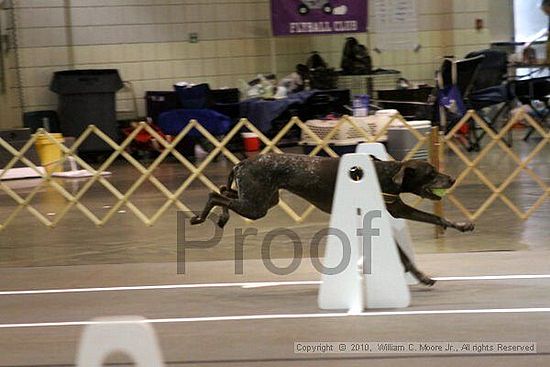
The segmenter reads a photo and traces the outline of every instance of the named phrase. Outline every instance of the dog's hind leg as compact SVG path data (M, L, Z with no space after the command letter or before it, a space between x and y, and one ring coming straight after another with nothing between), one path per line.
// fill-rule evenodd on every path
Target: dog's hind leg
M231 171L228 176L227 181L227 185L223 185L219 187L220 193L225 196L233 198L237 198L238 196L238 192L232 188L236 172L240 165L236 165Z
M190 222L192 225L199 224L204 222L208 216L211 210L216 206L222 206L225 210L229 205L232 199L229 198L214 192L209 193L209 198L201 214L192 218Z
M237 199L238 197L238 193L236 190L232 189L228 189L227 186L223 185L219 188L221 194L225 196L233 199Z
M229 210L227 206L223 206L222 209L222 213L218 221L218 225L221 229L222 228L226 225L230 218ZM223 190L222 191L223 185L220 189L221 194L231 199L237 199L239 194L232 190L231 191Z
M217 225L221 228L222 228L226 225L230 218L230 216L229 211L227 207L223 207L222 210L222 214L219 218Z
M280 192L276 191L275 192L271 198L269 202L269 208L271 208L275 206L279 203L279 193Z
M265 201L255 200L252 202L244 200L239 199L237 200L233 200L229 203L228 208L240 215L244 217L252 220L256 220L261 218L265 216L270 207L269 205L269 201Z
M405 272L409 272L413 274L415 278L417 278L421 283L425 285L432 286L437 282L432 279L417 269L413 262L410 259L404 252L398 244L396 244L398 249L400 258L403 265L405 269Z
M226 206L222 207L222 213L218 221L218 227L223 228L228 221L230 217L229 210ZM234 190L230 189L229 188L228 190L226 186L220 186L220 192L222 195L231 199L238 199L238 192Z
M278 196L272 194L268 197L260 198L256 197L253 201L240 199L232 199L217 193L213 192L209 194L209 198L201 214L191 219L191 224L199 224L204 222L212 209L216 206L221 206L225 212L226 209L230 209L243 217L254 220L264 217L271 206L269 205L278 203ZM218 224L224 225L228 221L222 216Z
M222 185L219 189L221 194L232 199L238 199L239 196L237 191L231 188L234 180L235 172L234 168L230 173L227 180L227 185ZM229 213L229 209L226 207L222 207L222 214L218 221L218 225L221 229L226 225L230 217Z
M277 205L279 201L279 194L277 190L273 195L269 201L268 208L258 207L257 208L257 204L251 205L245 205L241 206L238 200L233 201L228 207L222 206L222 214L218 221L218 226L223 228L229 219L229 208L235 211L241 215L250 219L257 219L264 216L267 212L267 210ZM232 199L238 199L238 192L234 190L229 191L223 191L227 194L224 195ZM243 210L240 212L237 210Z

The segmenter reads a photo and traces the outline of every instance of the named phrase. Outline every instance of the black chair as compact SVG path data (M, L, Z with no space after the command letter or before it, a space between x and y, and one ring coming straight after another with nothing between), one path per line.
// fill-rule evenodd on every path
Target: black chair
M58 115L56 111L50 110L42 110L40 111L25 112L23 115L23 126L30 129L31 133L35 133L38 129L43 128L48 131L52 133L60 133L60 124Z
M211 89L209 99L210 103L209 108L214 110L231 118L232 121L235 122L240 118L240 93L239 89L235 88L224 88L222 89Z
M0 129L0 138L17 150L21 150L28 142L31 137L31 133L30 128L18 128L16 129ZM0 170L4 169L14 157L9 151L0 146ZM29 159L33 163L38 166L42 166L34 144L25 152L25 158ZM28 166L19 159L14 165L13 168L24 168Z
M174 109L181 108L178 97L174 91L147 91L145 96L146 104L146 113L148 118L149 118L154 122L158 122L158 116L162 113Z
M185 86L175 85L174 87L177 95L179 99L180 105L185 109L201 109L208 108L210 101L210 86L206 83L195 85L189 86Z

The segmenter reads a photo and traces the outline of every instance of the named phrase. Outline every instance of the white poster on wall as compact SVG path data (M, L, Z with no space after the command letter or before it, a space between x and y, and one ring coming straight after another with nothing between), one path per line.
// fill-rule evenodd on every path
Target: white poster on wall
M380 51L399 50L413 50L417 48L419 44L418 34L417 7L417 0L374 0L374 10L376 41L376 46Z

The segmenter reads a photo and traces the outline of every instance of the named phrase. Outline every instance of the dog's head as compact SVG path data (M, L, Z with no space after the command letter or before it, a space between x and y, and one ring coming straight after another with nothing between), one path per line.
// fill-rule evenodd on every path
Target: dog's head
M403 161L399 170L393 177L393 182L400 187L400 192L405 192L412 193L421 197L433 200L441 200L442 195L437 193L443 189L449 189L456 181L448 175L438 172L435 167L426 161L418 160L409 160Z

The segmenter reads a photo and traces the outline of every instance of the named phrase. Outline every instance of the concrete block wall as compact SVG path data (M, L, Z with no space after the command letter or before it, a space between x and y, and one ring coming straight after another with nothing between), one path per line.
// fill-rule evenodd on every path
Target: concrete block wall
M5 74L5 89L3 93L0 93L0 129L14 127L21 125L20 118L20 112L17 106L19 106L18 95L18 91L15 87L17 84L17 77L14 69L9 67L15 65L15 54L11 52L4 56Z
M453 20L453 38L451 42L447 47L447 51L451 51L456 57L463 57L469 52L482 49L488 47L491 41L491 35L488 27L489 19L490 7L500 7L499 3L505 3L501 0L464 0L453 2L452 14ZM485 26L482 30L475 30L475 23L476 19L481 19Z
M21 0L16 3L18 18L20 63L26 110L55 108L57 96L47 90L53 71L74 68L78 69L95 68L115 68L119 70L123 79L132 82L139 100L147 90L170 90L174 81L208 82L215 86L232 86L241 78L246 79L259 72L266 73L271 70L269 40L269 7L267 1L245 0L241 1L133 0L47 0ZM190 32L198 33L199 43L187 42ZM123 110L128 102L123 97L119 104ZM140 114L144 114L143 103L139 103Z
M57 96L47 89L53 72L73 68L117 68L123 79L133 83L137 97L140 115L144 114L143 94L148 90L170 90L175 81L208 82L214 87L237 86L239 80L249 80L259 73L275 72L281 77L291 72L296 64L305 61L311 51L318 50L331 66L338 67L346 35L270 37L269 0L15 0L19 49L19 65L25 111L56 108ZM450 54L462 57L467 51L487 47L490 39L488 30L474 31L475 18L487 19L489 0L418 0L420 52L403 51L372 53L374 66L401 70L404 77L414 81L431 83L442 56ZM17 111L20 106L14 90L18 82L13 64L10 71L11 87L10 108ZM368 46L374 45L377 35L373 33L353 35ZM131 109L129 94L119 94L119 109ZM199 43L189 43L190 32L198 33ZM1 125L18 125L19 121L2 121ZM371 16L369 24L375 24Z

